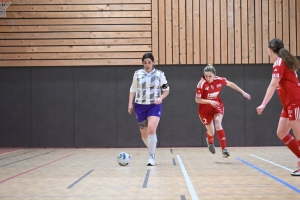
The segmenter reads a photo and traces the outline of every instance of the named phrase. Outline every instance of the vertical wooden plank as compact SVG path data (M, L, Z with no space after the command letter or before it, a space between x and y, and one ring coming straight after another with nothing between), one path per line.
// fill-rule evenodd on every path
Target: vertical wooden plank
M178 3L179 5L179 0L172 0L172 22L173 44L173 59L172 63L175 64L179 64L179 17L178 12L179 14L179 10Z
M289 24L290 36L290 50L291 54L295 56L297 51L297 47L296 45L297 41L296 28L296 5L295 0L290 0L289 8L290 12L289 18L290 26ZM298 11L299 13L300 11L300 10Z
M200 32L201 44L200 49L201 57L200 55L201 63L202 64L207 64L207 52L206 29L206 1L208 0L200 0Z
M234 34L234 4L233 0L228 0L228 9L227 7L228 13L228 64L234 64L235 60L234 61L235 57L234 52L235 54L234 47L234 39L235 41Z
M300 11L299 13L300 9L300 4L299 0L297 2L296 8L297 6L297 56L300 56Z
M180 64L186 64L186 22L185 11L186 7L185 0L179 0L179 25L180 29L179 42L180 60Z
M221 0L221 6L220 4L221 14L221 64L226 64L228 63L227 56L227 0Z
M276 27L275 25L276 31L276 38L278 38L282 39L282 26L283 28L282 23L282 0L276 0L276 12L275 10L276 14Z
M269 11L268 6L269 8L268 2L269 4L269 0L263 0L262 3L262 49L263 59L263 63L269 63L269 58L267 50L268 48L269 30L269 22L268 17L269 13L268 13Z
M194 59L194 64L200 64L200 25L200 21L199 4L199 0L193 0L193 41L194 45L193 49Z
M166 23L166 27L165 32L166 30L166 37L165 35L166 41L166 64L172 64L172 56L173 58L172 49L172 12L171 1L173 0L165 0L165 13Z
M241 62L241 3L240 1L242 0L236 0L234 1L235 17L235 64L240 64Z
M247 64L249 61L248 42L249 42L248 39L248 1L246 0L242 0L241 3L241 13L242 11L241 18L242 29L241 34L242 34L241 38L242 52L241 50L242 56L242 62L243 64Z
M284 0L282 1L283 11L283 22L282 20L283 27L283 40L285 49L290 50L290 46L289 33L289 2L288 0Z
M262 24L261 26L262 22L261 16L262 14L261 4L261 0L255 0L255 22L256 42L256 61L257 64L261 64L262 62Z
M268 42L274 38L276 37L276 27L275 29L276 21L275 12L276 8L276 4L275 0L269 0L269 35ZM269 63L271 62L269 57ZM266 43L265 45L267 45Z
M269 0L269 41L274 38L276 37L275 20L276 20L275 17L275 13L276 5L275 0Z
M155 61L157 64L159 59L158 36L158 0L152 0L152 35L151 39L152 43L151 45L152 53L155 59Z
M219 64L221 63L220 54L221 47L220 44L220 35L221 29L220 25L221 21L220 14L220 0L214 0L213 10L214 18L213 16L214 20L214 39L213 38L214 51L213 55L214 61L213 63L215 64Z
M207 1L207 36L207 62L213 64L214 60L214 40L213 34L214 32L213 28L214 29L213 23L215 22L213 20L214 16L213 5L213 1L211 0L209 1Z
M187 64L193 64L193 1L191 0L187 1L186 2L186 46L187 60Z
M255 62L255 15L254 0L248 0L248 26L249 44L249 64L254 64Z
M160 0L159 3L159 37L159 64L163 65L166 64L166 58L165 60L166 53L165 49L166 45L165 38L165 0Z

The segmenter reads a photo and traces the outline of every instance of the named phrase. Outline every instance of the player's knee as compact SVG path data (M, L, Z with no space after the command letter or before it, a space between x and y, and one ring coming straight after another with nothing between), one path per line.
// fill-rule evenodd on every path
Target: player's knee
M148 123L148 121L146 120L144 120L138 123L141 130L142 129L143 129L147 127Z
M148 134L155 134L156 132L156 127L152 126L148 126L148 132L147 130Z

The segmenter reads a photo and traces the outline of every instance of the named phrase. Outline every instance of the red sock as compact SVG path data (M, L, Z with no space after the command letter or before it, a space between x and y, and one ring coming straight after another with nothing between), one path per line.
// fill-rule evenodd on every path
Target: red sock
M217 133L218 139L222 149L222 151L225 147L226 149L226 139L224 130L222 129L223 130L218 130Z
M206 131L206 135L208 139L208 142L211 144L215 143L214 142L214 134L213 136L209 135Z
M299 158L300 158L300 154L299 143L300 143L299 141L297 142L295 138L290 134L289 134L285 136L282 140L289 149Z

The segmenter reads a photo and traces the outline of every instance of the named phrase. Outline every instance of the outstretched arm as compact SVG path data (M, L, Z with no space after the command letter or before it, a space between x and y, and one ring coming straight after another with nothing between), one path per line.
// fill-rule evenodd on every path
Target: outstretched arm
M242 94L243 96L249 100L251 99L251 96L247 93L244 91L238 86L234 83L229 81L227 81L227 86L231 87L231 88L236 90Z
M279 84L280 80L280 78L272 78L270 83L268 87L264 98L262 103L258 108L257 106L257 111L258 115L262 114L263 111L266 106L272 97L275 91Z

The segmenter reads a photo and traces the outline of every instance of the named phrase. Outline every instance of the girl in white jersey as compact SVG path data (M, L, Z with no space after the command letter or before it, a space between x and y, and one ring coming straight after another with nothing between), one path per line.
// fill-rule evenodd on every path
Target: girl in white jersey
M162 101L169 93L169 87L165 76L163 71L154 69L154 56L150 53L143 54L142 61L145 68L138 70L134 73L132 84L130 89L129 98L128 111L130 115L134 108L138 121L142 139L147 147L148 147L149 155L147 166L155 166L155 153L157 141L156 130L160 120L162 112ZM135 99L134 106L133 103L134 98Z

